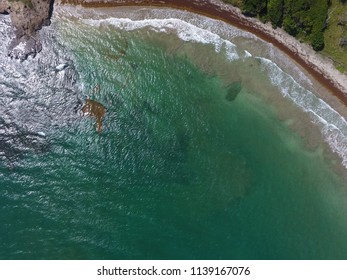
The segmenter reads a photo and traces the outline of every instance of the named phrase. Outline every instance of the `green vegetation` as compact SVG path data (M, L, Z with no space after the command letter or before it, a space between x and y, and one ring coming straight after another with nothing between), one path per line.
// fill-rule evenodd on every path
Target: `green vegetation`
M257 16L264 21L270 20L274 27L281 26L290 34L304 41L309 41L316 51L324 49L324 34L325 24L328 13L328 0L243 0L242 10L245 15L253 16Z
M259 15L261 17L265 15L266 13L267 5L267 1L257 0L243 0L243 3L242 10L245 15L251 16L255 16Z
M341 46L340 43L343 38L347 39L347 1L339 0L332 0L328 16L328 25L324 34L325 40L325 47L322 53L328 56L334 60L336 68L343 73L347 71L347 46Z
M342 72L347 71L347 0L224 0L224 1L240 8L245 15L250 16L257 17L264 22L270 21L274 28L281 27L288 33L301 41L306 42L311 44L314 50L320 51L334 60L337 68Z
M267 6L268 11L268 15L269 19L273 25L274 29L275 28L282 25L283 15L284 0L269 0Z
M241 8L243 3L243 0L222 0L226 3L228 3L233 5L233 6Z

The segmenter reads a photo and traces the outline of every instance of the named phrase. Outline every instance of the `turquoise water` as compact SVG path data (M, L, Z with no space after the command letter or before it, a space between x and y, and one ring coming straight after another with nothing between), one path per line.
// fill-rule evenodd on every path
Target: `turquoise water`
M180 52L171 46L181 41L174 35L159 34L146 28L129 32L109 26L98 27L65 21L59 24L59 43L71 53L72 58L66 72L76 69L78 76L73 76L80 86L75 92L62 85L61 89L43 87L42 96L35 96L32 101L43 105L44 115L37 113L37 121L45 135L36 134L26 142L21 138L12 138L25 147L10 157L3 143L12 143L3 137L0 143L4 148L0 170L1 259L347 259L347 254L347 209L346 184L325 157L321 146L308 149L306 140L288 126L288 121L279 119L277 109L263 97L270 86L257 59L249 58L252 63L245 61L227 61L224 53L215 53L212 46L186 42ZM80 115L79 110L86 96L103 104L107 109L101 134L96 132L95 118ZM247 73L259 81L257 92L245 81L240 82L241 73ZM223 69L210 69L208 61L224 60ZM191 57L191 49L200 51L201 56ZM226 69L232 69L228 77L219 74ZM3 135L11 136L10 129L4 129ZM11 93L6 87L6 97Z

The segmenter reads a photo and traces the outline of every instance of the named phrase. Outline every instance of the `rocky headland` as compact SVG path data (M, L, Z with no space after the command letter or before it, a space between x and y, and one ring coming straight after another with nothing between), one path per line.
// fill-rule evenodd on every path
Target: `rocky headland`
M38 30L42 29L42 26L49 25L53 6L53 0L0 0L0 14L8 14L11 18L12 23L15 28L15 36L8 47L8 55L14 58L22 60L26 59L30 55L34 57L42 48L40 41Z

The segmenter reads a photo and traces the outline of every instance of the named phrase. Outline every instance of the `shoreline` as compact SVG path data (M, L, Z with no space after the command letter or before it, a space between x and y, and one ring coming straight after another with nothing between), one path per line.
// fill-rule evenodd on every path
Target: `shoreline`
M102 7L87 9L81 6L69 5L56 6L54 21L67 18L73 24L79 22L98 27L110 24L125 31L150 26L156 31L169 34L173 33L179 42L172 42L170 38L165 38L162 43L164 47L168 47L168 54L182 47L182 41L197 42L203 43L201 47L207 44L213 46L208 53L204 54L204 50L187 44L186 52L183 48L181 53L191 57L193 64L208 72L211 70L214 75L225 78L225 85L230 84L228 78L235 78L248 83L249 92L257 92L263 80L253 80L259 75L249 75L249 71L233 72L240 66L254 66L253 63L263 65L261 71L267 71L272 86L266 89L262 95L265 102L276 108L276 113L280 120L286 121L288 128L300 136L307 152L323 153L326 161L337 173L346 175L347 159L346 149L347 145L347 109L331 92L327 90L305 70L287 55L277 48L253 34L242 30L227 23L184 10L167 7L140 6ZM219 53L219 47L225 39L246 52L230 50L231 58L236 64L228 70L225 65L225 55L230 52L222 53L223 60L210 60L214 54ZM254 58L251 60L244 60L250 56ZM74 33L72 24L70 32ZM236 58L232 55L236 52ZM293 102L297 106L292 106ZM204 62L200 63L202 58Z
M56 4L63 4L78 5L88 8L101 8L127 6L144 6L163 7L185 10L215 19L221 20L242 30L247 31L253 34L278 48L292 59L306 71L321 85L332 93L345 106L347 106L347 76L342 74L334 67L333 62L317 53L308 45L301 43L281 29L273 29L270 24L263 24L257 19L244 16L239 9L229 4L224 3L219 0L193 0L189 1L181 0L108 0L104 1L100 0L61 0Z

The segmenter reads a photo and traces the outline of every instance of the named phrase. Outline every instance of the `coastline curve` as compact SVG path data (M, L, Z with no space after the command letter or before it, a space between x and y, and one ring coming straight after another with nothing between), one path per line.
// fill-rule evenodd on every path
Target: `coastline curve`
M249 18L243 15L239 9L223 2L219 0L194 0L190 1L178 0L138 0L134 1L128 0L108 0L104 1L96 0L61 0L56 4L63 4L80 5L87 8L101 8L127 6L146 6L165 7L185 10L215 19L221 20L231 25L253 34L267 42L272 44L283 52L296 62L318 82L342 102L344 106L347 106L347 78L337 70L329 60L324 61L324 58L319 56L312 48L307 45L299 43L296 39L287 34L282 30L278 29L274 30L269 24L264 24L254 18Z

